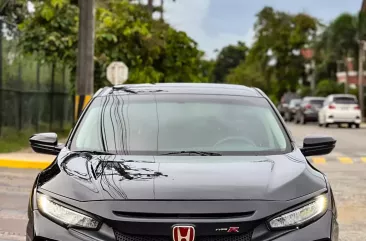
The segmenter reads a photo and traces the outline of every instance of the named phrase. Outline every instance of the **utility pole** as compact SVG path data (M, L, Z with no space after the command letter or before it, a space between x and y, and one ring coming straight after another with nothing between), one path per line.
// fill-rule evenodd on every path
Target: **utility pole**
M161 0L160 6L161 6L160 18L163 22L164 18L164 0Z
M358 79L359 101L361 113L361 121L364 114L364 83L363 85L364 73L363 66L365 47L365 41L361 40L359 42L359 68Z
M316 66L315 59L312 59L311 62L312 75L311 76L311 89L312 95L315 95L316 85Z
M79 10L79 21L78 44L77 69L76 83L75 110L75 120L78 119L83 109L92 97L94 90L93 91L94 81L94 45L95 23L95 0L78 0Z

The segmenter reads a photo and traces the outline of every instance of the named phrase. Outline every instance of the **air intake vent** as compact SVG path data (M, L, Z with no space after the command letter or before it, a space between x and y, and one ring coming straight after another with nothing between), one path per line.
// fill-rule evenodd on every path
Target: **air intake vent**
M147 213L127 212L123 212L113 211L114 214L121 217L131 218L135 218L164 219L188 219L186 218L193 219L220 219L239 218L243 218L253 216L254 212L229 213L205 213L189 214L167 213Z
M119 232L115 230L116 241L170 241L173 239L169 236L152 236L134 235L130 235L122 233ZM248 232L248 233L237 235L231 235L209 236L200 236L196 237L195 241L251 241L252 239L252 232Z

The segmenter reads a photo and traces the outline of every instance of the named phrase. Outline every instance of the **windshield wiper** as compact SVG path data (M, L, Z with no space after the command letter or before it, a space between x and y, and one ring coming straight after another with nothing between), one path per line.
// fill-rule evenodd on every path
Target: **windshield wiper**
M84 150L80 150L78 151L73 151L76 153L85 153L93 155L116 155L116 154L108 152L100 151L96 151Z
M204 156L223 156L219 153L213 152L197 151L177 151L179 152L174 152L164 153L160 155L173 155L188 154L192 154Z

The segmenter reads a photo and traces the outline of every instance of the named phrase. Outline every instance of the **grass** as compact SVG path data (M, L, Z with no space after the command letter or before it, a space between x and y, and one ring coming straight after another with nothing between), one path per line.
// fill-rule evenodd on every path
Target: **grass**
M6 153L19 151L23 149L25 149L29 147L29 137L37 132L33 131L35 130L26 130L19 132L15 130L9 129L5 129L7 130L3 132L3 134L0 138L0 153ZM69 133L70 129L66 129L68 130L61 130L55 131L58 135L58 139L61 140L67 138L67 137Z

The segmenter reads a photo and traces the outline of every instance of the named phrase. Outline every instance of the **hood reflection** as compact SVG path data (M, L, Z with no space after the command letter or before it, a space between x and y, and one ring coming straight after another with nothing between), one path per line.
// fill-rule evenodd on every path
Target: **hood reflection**
M156 178L161 177L169 177L158 170L160 165L152 160L148 160L135 159L124 160L121 156L114 155L110 156L93 156L87 153L70 153L64 155L60 163L60 166L64 173L94 193L100 193L104 198L123 199L128 199L125 189L129 186L128 182L150 182Z

